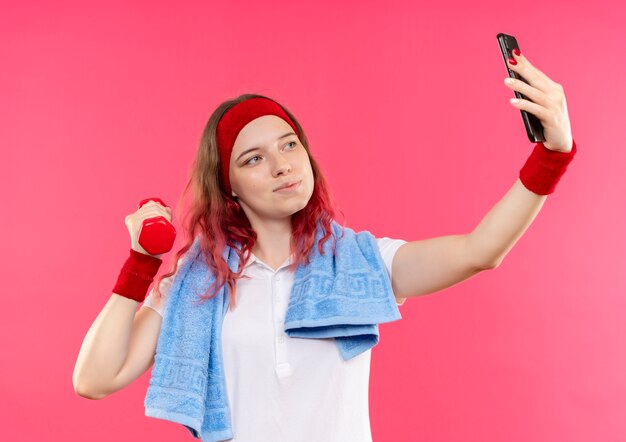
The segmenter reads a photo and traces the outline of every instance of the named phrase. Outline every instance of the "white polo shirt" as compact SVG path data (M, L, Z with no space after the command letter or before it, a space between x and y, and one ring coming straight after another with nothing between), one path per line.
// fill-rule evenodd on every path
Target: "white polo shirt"
M293 282L293 272L288 272L289 258L275 271L251 253L242 273L251 278L236 280L237 304L234 310L228 310L223 320L222 339L223 363L234 441L243 442L321 442L372 442L369 417L368 395L371 349L347 361L343 361L334 338L291 338L284 331L284 320ZM407 241L385 237L376 240L390 277L393 258L398 248ZM152 308L162 315L164 306L157 305L151 290L142 307ZM172 277L162 280L160 287L165 300L172 281Z

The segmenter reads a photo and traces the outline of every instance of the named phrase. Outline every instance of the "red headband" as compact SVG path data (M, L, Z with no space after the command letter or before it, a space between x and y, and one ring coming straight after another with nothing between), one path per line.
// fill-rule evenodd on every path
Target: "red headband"
M279 104L270 99L257 97L240 102L231 108L223 115L218 124L217 129L217 138L218 146L222 168L222 174L227 192L231 196L231 189L229 179L229 173L230 159L234 142L242 128L251 121L259 117L266 115L275 115L283 119L293 128L295 133L299 136L299 134L294 123L284 111Z

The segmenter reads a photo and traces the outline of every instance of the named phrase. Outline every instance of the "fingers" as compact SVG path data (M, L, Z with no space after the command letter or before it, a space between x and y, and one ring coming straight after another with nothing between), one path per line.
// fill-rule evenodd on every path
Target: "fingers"
M505 84L510 88L524 95L526 99L523 98L511 103L515 107L529 112L535 115L544 123L552 120L550 114L558 112L564 105L565 100L563 87L559 84L551 80L548 76L532 65L524 55L513 52L512 57L518 64L512 64L507 59L507 65L517 74L528 82L512 78L510 82L505 78Z
M150 201L139 208L135 213L127 215L125 218L125 224L130 227L135 222L140 222L146 219L161 216L165 218L168 222L172 223L172 211L170 207L165 207L160 204L153 201Z
M145 214L155 214L163 216L171 222L172 212L171 208L169 206L165 206L153 200L146 203L139 208L136 213L139 213L140 211Z
M523 54L517 55L513 51L512 55L513 59L518 63L513 65L508 59L507 62L508 67L525 79L531 86L536 88L545 93L549 92L550 89L554 87L557 84L548 77L548 76L532 65L529 61Z
M142 207L149 206L155 206L167 208L169 209L169 206L165 206L158 202L154 200L149 200L149 201L142 205Z
M140 216L142 220L154 217L162 216L166 219L171 223L172 219L171 211L166 209L161 206L157 207L149 208L144 211L142 211Z
M548 98L546 94L538 89L520 80L509 77L505 78L505 85L511 89L518 92L522 94L530 100L535 103L542 106L547 107L548 105Z
M542 123L548 120L549 116L549 111L544 107L525 99L520 99L516 102L511 102L517 108L528 112L534 115L542 121Z

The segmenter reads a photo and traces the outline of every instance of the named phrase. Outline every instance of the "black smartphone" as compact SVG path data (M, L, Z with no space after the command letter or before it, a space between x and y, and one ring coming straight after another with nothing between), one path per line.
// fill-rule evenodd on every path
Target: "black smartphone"
M528 82L521 76L509 68L507 61L510 58L514 58L511 51L516 48L519 49L519 46L515 37L504 33L499 33L497 36L498 43L503 56L506 68L510 77L518 79L528 84ZM529 140L532 142L541 142L545 141L543 131L543 127L539 119L534 115L523 110L520 110ZM517 98L522 98L532 102L529 98L515 90L514 92Z

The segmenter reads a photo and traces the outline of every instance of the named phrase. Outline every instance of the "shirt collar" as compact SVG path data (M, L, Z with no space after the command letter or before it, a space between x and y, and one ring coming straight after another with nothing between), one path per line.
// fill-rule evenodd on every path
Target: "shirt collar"
M256 262L257 262L258 258L251 252L248 260L244 267L244 269L250 266Z
M250 254L249 258L244 267L244 269L245 269L254 264L260 261L251 251ZM287 265L291 264L291 256L286 260L286 265ZM236 247L240 250L240 246L239 243L236 243Z
M245 263L244 270L253 264L261 261L251 252L250 251L250 256L246 264ZM287 265L291 264L291 257L287 259L286 262L281 265L281 269L283 265Z

